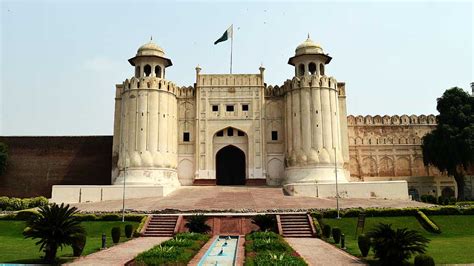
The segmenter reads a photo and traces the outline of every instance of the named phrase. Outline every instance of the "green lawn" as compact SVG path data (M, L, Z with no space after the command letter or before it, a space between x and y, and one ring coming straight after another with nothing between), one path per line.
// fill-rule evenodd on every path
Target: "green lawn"
M460 264L467 263L474 263L474 252L469 251L474 247L474 216L466 215L440 216L429 216L442 230L442 234L436 234L428 232L419 224L415 217L367 217L364 232L368 231L375 225L379 223L391 223L393 228L401 228L406 227L421 232L421 234L431 240L428 245L427 254L433 257L436 263L441 263L445 264L452 263L456 263ZM357 218L343 218L339 220L333 219L324 219L324 222L330 225L339 227L346 236L347 251L352 254L360 257L360 253L355 236L355 231ZM372 256L370 251L369 258Z
M38 262L40 257L45 253L39 252L39 246L35 245L36 240L28 239L24 239L22 234L25 224L23 221L0 221L0 262L19 263L31 263ZM138 226L139 222L127 222L123 223L118 221L94 221L90 222L82 222L82 225L86 228L87 236L86 244L83 255L92 253L100 249L101 243L101 236L104 232L107 236L107 246L112 246L112 241L110 233L112 227L120 226L122 230L121 242L126 240L124 233L124 224L133 224L135 229ZM71 259L72 255L72 247L67 247L62 250L58 249L58 256L60 256L62 261Z

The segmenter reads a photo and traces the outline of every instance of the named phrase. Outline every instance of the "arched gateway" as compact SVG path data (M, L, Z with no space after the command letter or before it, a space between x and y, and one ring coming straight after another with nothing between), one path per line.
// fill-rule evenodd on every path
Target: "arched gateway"
M240 149L232 145L228 145L217 152L216 157L216 185L245 185L246 167L245 153Z

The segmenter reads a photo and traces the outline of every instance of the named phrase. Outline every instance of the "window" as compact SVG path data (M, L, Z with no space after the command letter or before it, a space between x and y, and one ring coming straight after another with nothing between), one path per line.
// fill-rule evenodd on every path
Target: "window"
M222 130L218 132L215 134L219 137L221 137L225 134L224 133Z
M299 76L303 76L305 72L305 68L304 64L300 64L298 67L298 74Z
M320 67L320 75L325 75L324 66L321 62Z
M234 105L227 105L226 107L226 111L229 112L233 112L234 110Z
M273 131L272 130L271 135L272 140L276 141L277 139L278 141L278 131Z
M161 75L161 67L157 65L156 67L155 65L155 76L159 78L163 77Z
M151 66L147 64L146 66L145 64L144 71L146 77L150 76L151 72Z
M232 128L228 128L227 131L227 135L229 136L233 136L233 129Z
M245 136L245 133L242 131L238 130L238 136Z
M217 105L212 105L212 111L214 112L218 112L219 108L219 106Z
M247 104L243 104L242 107L242 111L248 111L249 109L249 105Z
M308 66L310 74L313 75L316 73L316 64L312 62L308 65Z
M183 135L183 141L185 142L189 142L190 140L190 133L188 132L184 132Z

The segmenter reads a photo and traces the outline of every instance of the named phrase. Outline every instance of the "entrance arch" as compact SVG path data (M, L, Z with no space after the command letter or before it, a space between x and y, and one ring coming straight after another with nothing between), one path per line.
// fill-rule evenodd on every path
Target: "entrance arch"
M216 185L245 185L246 171L246 166L245 153L240 149L233 145L229 145L217 151L216 158Z

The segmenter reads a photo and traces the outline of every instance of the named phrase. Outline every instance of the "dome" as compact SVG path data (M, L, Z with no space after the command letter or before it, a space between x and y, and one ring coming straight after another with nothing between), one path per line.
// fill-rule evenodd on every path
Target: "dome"
M137 51L137 56L157 56L164 57L164 53L163 49L151 41L141 46Z
M313 42L308 35L308 37L304 42L297 46L297 48L295 49L295 53L297 57L299 55L310 54L323 54L323 50L321 46L320 45Z

